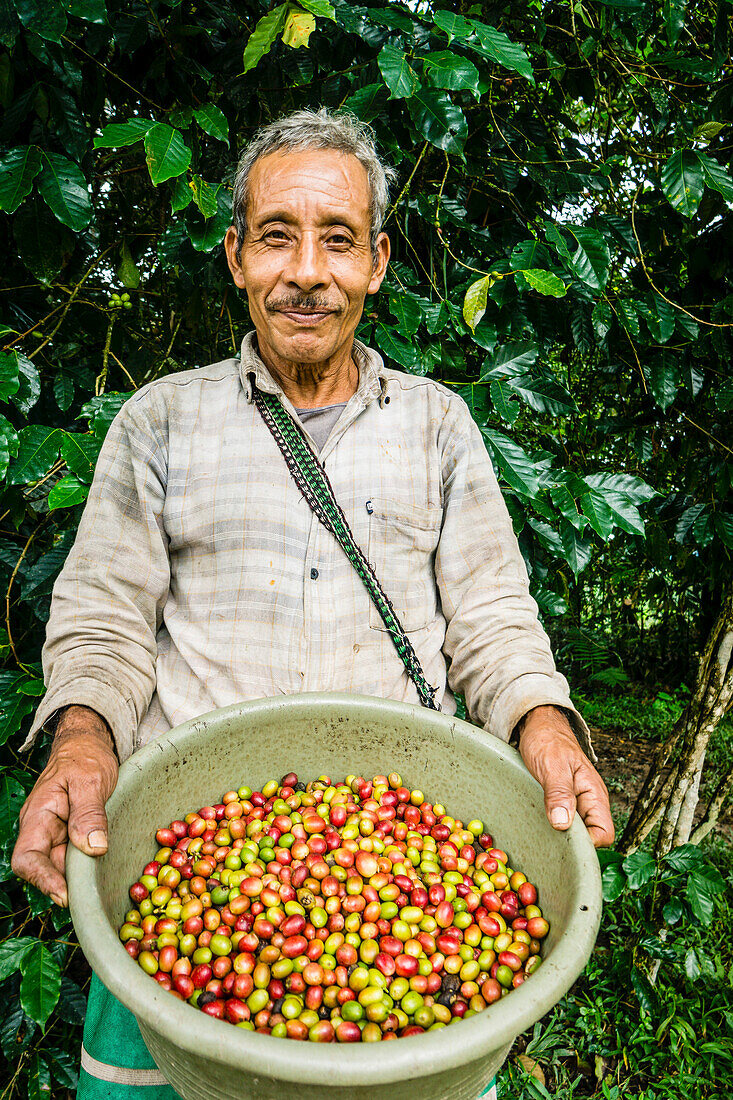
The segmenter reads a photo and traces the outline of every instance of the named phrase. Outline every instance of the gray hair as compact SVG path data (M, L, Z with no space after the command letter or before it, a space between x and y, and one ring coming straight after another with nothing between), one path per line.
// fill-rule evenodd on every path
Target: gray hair
M397 177L395 169L382 163L376 150L374 133L371 127L346 110L331 112L323 106L317 111L306 109L298 110L267 125L258 131L246 147L239 161L233 187L233 220L237 233L237 256L239 260L247 229L246 210L249 176L254 164L259 158L279 150L331 149L354 155L366 169L371 195L369 211L370 215L370 242L375 260L377 240L381 231L389 198L389 186Z

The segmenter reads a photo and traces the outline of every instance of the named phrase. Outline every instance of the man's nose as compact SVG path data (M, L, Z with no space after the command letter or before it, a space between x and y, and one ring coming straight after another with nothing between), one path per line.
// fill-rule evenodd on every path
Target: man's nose
M327 256L318 239L317 234L305 232L301 235L294 248L290 251L289 260L283 275L286 280L304 290L311 290L320 285L325 285L328 281L328 267Z

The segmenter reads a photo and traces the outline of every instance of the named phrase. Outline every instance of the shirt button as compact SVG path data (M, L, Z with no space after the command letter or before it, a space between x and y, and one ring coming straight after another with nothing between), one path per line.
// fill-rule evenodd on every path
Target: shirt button
M318 579L319 573L317 568L311 568L310 575L311 579L314 580Z

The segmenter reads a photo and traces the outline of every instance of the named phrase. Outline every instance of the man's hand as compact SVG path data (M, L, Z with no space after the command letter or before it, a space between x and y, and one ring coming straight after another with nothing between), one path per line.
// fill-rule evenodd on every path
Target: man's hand
M601 777L582 751L563 711L553 706L539 706L528 712L519 724L520 732L519 751L529 771L541 784L544 790L547 816L554 828L561 830L569 828L576 810L584 821L595 847L607 847L613 843L615 833L610 811L608 792Z
M94 711L84 706L70 706L63 712L59 721L48 763L21 810L19 834L12 857L12 869L20 877L31 883L62 907L69 903L64 873L67 839L87 855L102 855L107 849L107 821L104 807L117 782L118 762L107 723Z

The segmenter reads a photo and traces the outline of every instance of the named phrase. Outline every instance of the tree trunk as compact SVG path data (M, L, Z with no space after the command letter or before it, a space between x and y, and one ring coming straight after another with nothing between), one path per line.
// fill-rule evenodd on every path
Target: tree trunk
M686 843L690 840L707 746L711 735L730 706L733 695L733 668L731 664L733 645L733 584L724 593L719 613L700 657L694 692L685 710L676 723L668 739L657 750L620 842L621 851L628 853L637 849L656 825L661 822L656 844L657 857L666 854L672 847ZM716 821L732 780L728 776L728 787L723 780L721 800L715 813L716 792L706 815L713 811ZM696 831L694 835L695 843L704 836Z

